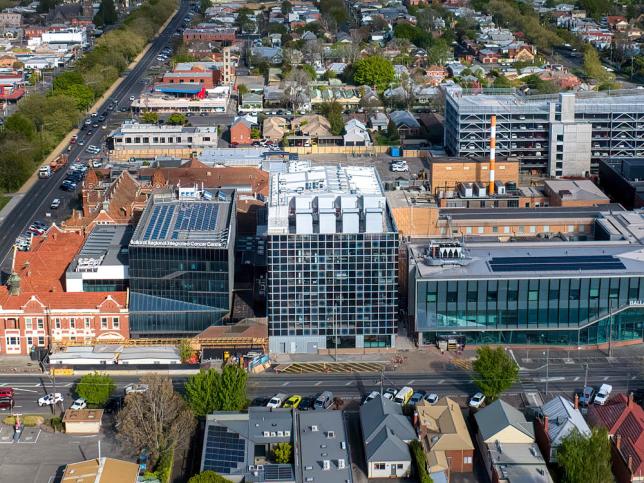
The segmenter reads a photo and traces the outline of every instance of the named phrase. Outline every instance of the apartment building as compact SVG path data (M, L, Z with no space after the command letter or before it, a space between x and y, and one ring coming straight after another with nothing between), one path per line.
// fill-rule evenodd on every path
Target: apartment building
M601 159L614 157L631 158L644 155L644 94L640 91L624 91L577 93L563 93L551 95L527 96L514 90L500 89L473 91L455 89L447 92L446 98L444 132L445 145L450 155L478 158L489 158L490 132L490 120L492 115L496 115L497 123L496 153L498 157L520 157L522 172L552 176L581 176L598 171L598 164Z
M397 281L398 235L376 171L374 167L304 166L291 163L288 172L271 174L268 213L268 297L267 304L271 352L313 352L330 349L380 349L394 346L397 316Z

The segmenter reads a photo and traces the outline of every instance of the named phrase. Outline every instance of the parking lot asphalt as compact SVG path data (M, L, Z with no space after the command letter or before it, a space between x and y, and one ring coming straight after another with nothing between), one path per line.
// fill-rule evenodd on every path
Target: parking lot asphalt
M111 431L97 435L85 436L70 435L59 433L52 433L33 428L26 428L25 432L18 443L8 442L4 436L13 436L13 427L1 425L0 432L0 483L47 483L55 480L55 476L61 473L64 465L98 457L98 442L101 441L101 456L119 458L134 461L131 455L124 452Z
M413 175L417 175L420 169L428 170L428 163L423 159L416 157L393 157L384 154L375 156L365 155L358 155L354 156L345 154L312 154L308 155L300 155L300 159L305 160L311 160L313 165L321 165L340 164L354 166L375 166L383 183L392 182L398 179L404 179L409 180L413 179ZM409 171L405 172L393 172L391 169L391 162L405 159L409 167Z

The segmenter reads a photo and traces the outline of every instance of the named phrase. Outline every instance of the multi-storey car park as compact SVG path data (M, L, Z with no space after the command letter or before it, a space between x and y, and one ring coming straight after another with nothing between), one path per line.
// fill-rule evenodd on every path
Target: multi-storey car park
M476 91L456 89L447 91L445 111L444 138L447 151L453 156L487 158L490 152L490 120L492 115L496 115L497 123L496 155L500 157L516 157L520 160L522 172L553 176L577 176L597 172L599 160L612 157L631 158L644 156L644 92L640 90L622 90L607 92L563 93L550 95L525 95L512 89L489 89Z
M397 264L398 258L398 235L376 171L373 167L310 166L291 163L288 172L271 174L268 208L268 293L267 306L271 352L313 352L332 348L369 350L394 346L398 306Z

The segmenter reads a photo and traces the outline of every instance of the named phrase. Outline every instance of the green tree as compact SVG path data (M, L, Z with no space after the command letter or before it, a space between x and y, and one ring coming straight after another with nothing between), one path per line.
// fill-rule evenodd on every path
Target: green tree
M19 112L18 112L6 118L4 126L5 131L22 135L28 140L33 140L35 136L36 132L35 126L31 119L28 118Z
M273 449L273 457L277 463L282 464L289 464L291 461L293 449L291 444L286 442L282 442L276 444Z
M93 105L95 97L95 93L89 86L82 84L74 84L67 89L63 92L74 99L76 103L76 107L81 111L86 111Z
M509 88L514 87L512 83L508 78L503 75L499 75L494 79L493 86L495 88Z
M292 12L293 8L291 2L287 0L283 0L281 4L281 11L283 15L286 15Z
M340 135L343 132L345 125L342 115L342 106L336 101L331 102L326 102L320 105L320 112L323 116L327 118L331 126L331 133L336 136Z
M249 91L248 87L244 84L239 84L237 87L238 95L242 96L248 93Z
M420 483L433 483L432 479L428 472L427 467L426 459L424 451L419 441L412 441L408 444L413 457L415 465L416 470L417 480Z
M232 483L227 479L215 472L210 470L206 471L202 472L197 475L191 477L188 481L188 483Z
M141 122L147 124L154 124L158 123L159 118L158 113L150 111L146 111L141 114L140 119Z
M185 386L186 401L196 416L204 416L215 411L237 411L245 408L247 404L246 389L247 373L237 366L227 365L220 374L215 369L203 370L189 378Z
M609 13L613 6L612 2L609 0L579 0L579 4L588 14L590 16L598 20Z
M167 124L172 125L182 125L186 124L187 121L187 117L183 114L179 113L173 113L166 120Z
M359 60L354 63L354 82L358 85L362 85L375 86L378 90L383 90L393 81L395 72L391 62L381 56L370 56Z
M178 348L181 361L184 363L191 359L194 353L194 351L190 342L188 339L182 339L180 343ZM152 114L157 114L155 113L149 113Z
M428 50L428 62L433 64L444 65L450 57L450 48L446 41L442 39L436 39Z
M596 427L592 429L590 437L585 437L575 430L563 439L557 451L557 461L563 472L563 483L606 483L614 481L611 469L611 444L606 428Z
M251 131L251 138L254 139L260 139L261 137L261 133L259 128L252 128Z
M387 137L390 142L397 142L399 139L399 133L397 128L396 125L393 120L389 120L389 122L387 128Z
M473 368L476 374L474 378L475 383L488 399L493 400L497 398L517 381L519 368L509 355L501 347L493 348L488 346L484 346L477 349L477 359L474 361Z
M210 0L200 0L200 12L203 14L205 14L206 10L212 6L210 5L212 5Z
M64 91L75 85L81 85L85 83L83 77L80 72L74 71L65 71L54 78L53 85L53 90L55 91L60 90Z
M584 54L584 60L583 64L586 74L593 79L599 82L605 82L611 80L613 76L603 67L598 52L593 46L589 44L585 47Z
M114 380L108 374L102 374L98 372L84 375L77 383L75 387L75 393L80 397L85 399L89 405L96 406L103 406L106 404L115 388Z
M94 23L99 26L107 25L111 25L117 22L118 16L115 5L113 0L101 0L100 6L98 11L94 19Z

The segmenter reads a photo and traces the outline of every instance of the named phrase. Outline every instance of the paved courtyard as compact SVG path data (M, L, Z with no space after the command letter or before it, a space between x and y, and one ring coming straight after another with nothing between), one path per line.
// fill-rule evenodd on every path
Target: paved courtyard
M25 432L18 443L12 443L13 428L2 425L0 431L0 483L45 483L57 481L55 477L61 474L64 465L75 462L98 457L98 442L101 441L101 455L125 459L133 461L132 455L125 454L111 432L88 436L79 436L45 432L34 428L26 428Z

